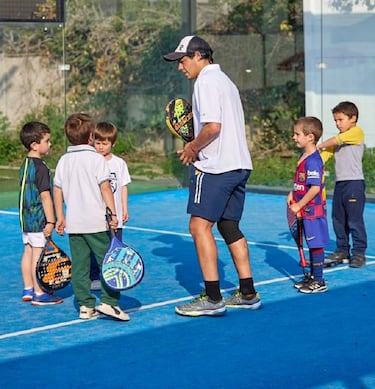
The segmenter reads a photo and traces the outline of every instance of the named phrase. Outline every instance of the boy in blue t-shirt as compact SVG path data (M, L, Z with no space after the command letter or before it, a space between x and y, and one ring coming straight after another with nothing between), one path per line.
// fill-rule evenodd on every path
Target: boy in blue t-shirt
M22 164L20 171L19 211L20 219L20 224L22 232L22 238L24 245L24 250L21 262L21 269L24 286L22 296L22 300L26 302L31 300L31 304L39 306L46 305L55 305L63 302L62 298L44 292L40 287L36 278L36 265L40 255L48 237L52 235L55 224L55 216L52 198L52 182L49 169L42 159L49 151L51 145L50 138L50 130L47 125L34 121L25 124L22 128L20 134L20 140L28 152L26 157Z

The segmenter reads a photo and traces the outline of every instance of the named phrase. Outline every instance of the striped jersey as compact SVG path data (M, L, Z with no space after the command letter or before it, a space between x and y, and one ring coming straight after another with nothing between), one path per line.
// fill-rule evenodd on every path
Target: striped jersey
M320 191L301 211L302 217L305 219L315 219L321 217L326 217L326 197L324 179L324 165L321 157L319 151L316 151L298 164L294 179L293 200L297 202L301 200L308 191L311 186L320 186Z

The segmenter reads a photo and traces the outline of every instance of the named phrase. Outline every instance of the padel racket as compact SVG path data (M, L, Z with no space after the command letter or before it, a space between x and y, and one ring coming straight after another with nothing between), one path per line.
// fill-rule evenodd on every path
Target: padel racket
M193 141L194 137L193 116L191 104L186 100L182 98L175 98L168 102L165 109L166 113L166 123L168 127L172 134L182 139L187 142Z
M110 226L112 213L107 207L106 215L106 219L109 226L111 237L111 242L102 264L102 278L108 287L114 290L119 291L129 289L140 283L144 275L144 264L142 258L139 253L132 248L122 242L116 237L115 232Z
M292 236L296 243L298 250L300 259L299 264L303 269L308 266L303 248L303 222L302 217L299 211L296 216L291 210L287 204L287 219L289 228Z
M71 269L72 265L70 259L65 252L56 245L50 237L46 243L41 253L36 266L36 278L41 288L48 293L61 289L67 286L71 279Z

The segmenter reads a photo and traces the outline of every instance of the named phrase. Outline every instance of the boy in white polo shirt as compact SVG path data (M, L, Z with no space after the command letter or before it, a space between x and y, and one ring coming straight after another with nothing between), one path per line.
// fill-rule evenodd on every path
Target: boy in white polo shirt
M129 316L118 306L120 292L114 291L109 288L102 282L101 289L100 304L95 307L96 299L90 292L90 252L94 253L101 266L110 242L105 216L107 206L112 212L111 228L117 229L118 222L115 212L115 205L110 183L110 173L107 162L103 156L97 153L93 145L96 122L89 115L82 113L77 113L70 116L65 122L65 133L72 146L68 146L67 153L62 156L57 164L54 181L54 198L57 218L56 225L56 230L60 235L64 235L64 229L68 232L72 264L72 284L76 299L80 307L80 319L90 319L98 316L98 312L124 321L129 320ZM64 202L66 206L66 218L63 209Z

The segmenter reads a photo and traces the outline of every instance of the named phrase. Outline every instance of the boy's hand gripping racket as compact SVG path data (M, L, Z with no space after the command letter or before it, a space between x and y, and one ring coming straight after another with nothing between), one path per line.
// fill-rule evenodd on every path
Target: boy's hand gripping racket
M182 98L175 98L170 101L166 106L166 123L168 127L172 134L186 142L190 142L194 139L193 116L191 103Z
M299 211L296 216L291 210L287 204L287 218L288 224L291 234L295 241L298 249L300 259L299 264L303 269L308 266L303 248L303 222L302 217Z
M106 213L106 219L109 226L111 237L111 242L102 264L102 278L106 285L113 290L120 291L132 288L142 281L144 273L144 264L142 258L139 253L119 240L115 235L115 232L110 225L112 213L108 207Z
M71 267L72 267L70 259L63 250L56 245L50 237L46 243L41 253L36 266L36 277L41 289L49 293L63 288L67 286L71 279Z

